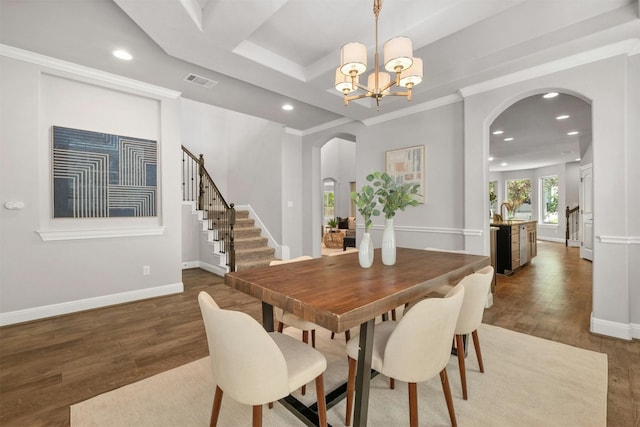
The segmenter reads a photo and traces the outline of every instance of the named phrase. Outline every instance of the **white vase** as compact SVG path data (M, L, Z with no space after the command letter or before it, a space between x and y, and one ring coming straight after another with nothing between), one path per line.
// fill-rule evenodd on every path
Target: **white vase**
M393 218L389 219L385 219L385 227L383 231L382 238L382 245L381 249L382 255L382 261L384 265L394 265L396 261L396 249L395 232L393 222Z
M361 241L359 249L358 254L359 263L362 268L369 268L373 263L374 256L372 239L369 232L365 232Z

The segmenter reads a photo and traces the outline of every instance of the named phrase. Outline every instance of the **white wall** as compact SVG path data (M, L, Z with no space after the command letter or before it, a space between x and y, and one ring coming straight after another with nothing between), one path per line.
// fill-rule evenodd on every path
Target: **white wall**
M0 57L2 72L1 87L0 134L0 199L2 203L12 200L24 201L25 207L21 210L0 209L0 324L12 323L146 297L181 291L181 237L179 164L176 160L180 151L180 116L178 94L142 84L133 89L129 81L99 72L89 74L68 65L62 70L53 62L36 55L27 55L28 60L17 60L3 53ZM158 142L158 177L159 193L158 216L149 218L55 219L51 218L51 129L53 125L152 139ZM143 275L144 265L150 266L150 275Z

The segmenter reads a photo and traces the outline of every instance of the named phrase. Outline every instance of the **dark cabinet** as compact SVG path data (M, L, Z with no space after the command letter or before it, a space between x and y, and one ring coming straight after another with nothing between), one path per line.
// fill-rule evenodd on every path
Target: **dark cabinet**
M527 263L536 255L537 249L537 240L536 225L535 221L527 221L529 222L507 223L491 223L492 226L498 227L496 238L496 272L499 274L509 274Z

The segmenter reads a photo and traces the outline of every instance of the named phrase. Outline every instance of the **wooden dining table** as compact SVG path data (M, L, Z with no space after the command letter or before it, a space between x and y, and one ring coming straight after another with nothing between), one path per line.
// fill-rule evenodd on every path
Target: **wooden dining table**
M227 285L262 301L263 326L269 331L274 331L273 306L281 308L336 333L344 332L356 326L360 326L358 361L356 375L356 391L353 420L355 426L366 426L367 420L374 329L376 317L423 297L436 287L446 284L454 284L465 276L490 264L490 257L419 249L397 248L395 266L382 265L380 249L374 251L374 264L369 268L360 268L357 252L261 268L229 273L224 277ZM308 425L317 425L316 406L306 407L290 396L281 402L300 419ZM327 409L345 396L345 387L327 394Z

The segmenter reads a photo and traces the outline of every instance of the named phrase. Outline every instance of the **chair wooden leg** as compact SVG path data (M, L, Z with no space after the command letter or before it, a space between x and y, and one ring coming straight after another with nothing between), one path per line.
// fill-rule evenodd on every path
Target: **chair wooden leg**
M475 351L476 353L479 366L480 373L484 373L484 369L483 365L482 358L477 330L474 330L472 333Z
M417 404L418 406L417 399L417 383L408 383L409 401L410 423L410 427L418 427L418 413Z
M456 337L456 341L457 355L460 374L463 395L463 399L466 400L468 399L467 394L466 371L465 364L463 336L458 334Z
M312 343L312 347L315 348L316 348L316 331L315 329L311 331Z
M452 425L452 427L457 427L457 424L450 387L446 370L446 368L440 372L441 381L444 394L447 405L447 407Z
M334 339L335 335L335 333L333 332L331 332L331 339Z
M273 409L274 404L272 403L274 402L269 402L268 405L268 409Z
M253 408L253 421L252 426L255 427L261 427L262 425L262 405L254 405Z
M302 340L305 344L308 344L309 339L309 335L307 330L303 331ZM306 385L303 385L301 388L301 394L304 395L306 394Z
M321 373L315 380L316 386L316 391L318 407L318 418L320 427L326 427L327 425L326 410L327 412L326 406L326 402L324 389L323 376Z
M216 427L220 411L223 392L217 385L214 397L211 416L210 423L210 427Z
M350 336L350 330L346 330L345 333L345 342L348 342L349 341L351 337Z
M389 378L389 385L390 389L395 389L395 382L394 378Z
M392 320L395 321L397 320L396 311L397 310L393 309L391 310Z
M283 323L279 321L278 323L277 332L282 333L283 331L284 325Z
M348 357L348 365L349 367L348 372L347 397L345 423L346 427L350 425L353 406L353 402L355 387L356 361L355 359Z

